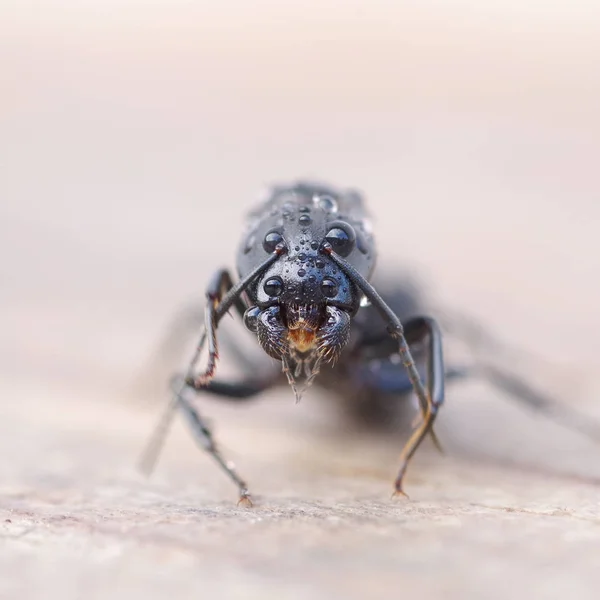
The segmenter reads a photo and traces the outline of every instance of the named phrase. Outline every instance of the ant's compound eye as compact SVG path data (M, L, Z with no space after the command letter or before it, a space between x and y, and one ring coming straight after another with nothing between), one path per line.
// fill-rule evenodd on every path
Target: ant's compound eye
M323 295L330 298L336 296L338 292L338 285L333 279L329 278L324 278L321 284L321 288Z
M284 241L282 235L277 231L269 231L266 235L263 241L263 246L264 250L268 253L273 253L278 245Z
M247 329L252 332L257 332L257 327L258 319L261 313L261 309L257 307L249 307L244 314L243 319L244 324Z
M353 249L356 237L353 229L345 223L344 226L335 226L330 229L324 239L331 245L334 252L344 257L348 255Z
M275 297L280 295L282 293L284 285L281 279L277 277L275 277L267 280L264 284L263 288L266 294L271 297Z

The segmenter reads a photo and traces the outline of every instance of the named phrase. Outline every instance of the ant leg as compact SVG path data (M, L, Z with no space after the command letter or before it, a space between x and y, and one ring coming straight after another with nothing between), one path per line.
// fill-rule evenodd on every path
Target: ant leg
M428 332L429 344L428 352L430 357L428 363L428 374L432 380L431 395L425 390L404 334L404 328L398 317L385 302L370 283L354 267L335 252L329 242L322 245L322 251L336 264L363 293L387 323L387 332L397 341L401 358L419 400L419 404L424 411L422 422L413 433L401 453L401 464L395 484L396 495L405 495L402 489L402 481L410 460L433 425L439 408L443 402L444 396L444 368L441 330L435 320L425 317L420 317L421 321L419 326Z
M197 409L192 404L183 391L176 392L179 408L186 418L196 441L201 448L208 452L238 488L239 494L238 504L252 505L248 486L236 471L235 466L224 458L214 439L212 432ZM250 399L274 385L274 379L265 378L264 380L247 380L239 382L230 382L210 381L197 391L207 392L225 398L229 398L236 401ZM174 377L173 386L174 393L182 382Z
M520 403L554 421L561 426L584 435L596 443L600 443L600 424L590 417L581 414L557 400L533 388L520 377L482 358L484 353L497 355L501 353L514 357L517 351L507 346L495 338L474 320L454 312L447 320L446 326L451 333L466 343L474 357L474 366L470 368L469 376L479 377ZM525 351L519 350L520 354L525 355Z
M256 278L260 276L287 251L284 244L280 243L265 261L234 285L228 272L224 269L217 272L211 281L206 294L207 298L205 317L205 327L202 333L186 377L186 383L192 387L197 387L208 382L213 377L218 357L218 348L216 334L218 324L222 318L234 305L242 317L247 307L242 297L245 290ZM193 372L207 338L209 353L208 363L203 373L194 377Z
M234 304L240 314L244 314L245 306L242 295L245 289L286 251L285 246L280 243L268 258L234 286L227 270L219 270L212 279L207 291L207 308L205 316L205 326L183 382L178 379L173 387L173 396L150 441L143 455L141 465L144 471L149 472L156 461L165 438L168 428L177 409L181 408L188 419L202 446L216 461L237 486L240 493L240 502L251 505L248 489L245 483L237 474L233 467L226 462L215 444L209 429L196 409L191 410L190 403L184 396L185 390L191 388L198 390L204 389L209 384L214 372L218 355L216 331L219 322ZM200 377L194 377L193 373L208 336L209 342L209 361L207 369Z
M139 398L147 398L156 394L156 389L172 374L172 367L180 353L191 333L197 330L204 324L204 308L192 303L180 307L171 319L157 345L137 376L134 382L133 394ZM228 329L220 329L220 344L235 363L242 371L244 375L250 376L259 371L264 370L268 363L263 357L247 351L232 334Z
M389 343L390 337L366 338L359 341L359 351L358 364L353 372L358 384L392 396L404 396L414 391L413 385L405 370L401 369L398 364L394 362L393 358L398 356L394 345ZM430 398L439 405L439 398L443 398L443 390L436 390L436 379L440 378L439 373L435 372L436 366L434 362L430 343L424 348L424 352L420 350L414 356L420 376L426 380L427 392ZM407 343L412 347L428 339L428 330L424 323L425 319L418 317L405 322L404 331ZM446 383L467 377L471 374L466 368L456 366L446 368L443 379ZM413 423L413 427L417 427L427 411L427 406L419 403L419 413ZM436 435L433 426L428 431L436 448L443 454L443 449ZM372 368L372 360L377 361L377 369ZM367 356L375 354L374 359ZM423 366L423 357L426 361Z
M444 402L444 385L446 378L441 351L441 338L439 344L434 338L435 334L441 337L437 324L430 317L412 317L405 323L404 330L406 339L409 345L417 344L427 339L430 340L425 350L427 391L431 402L438 407ZM434 444L440 453L444 453L441 445L432 425L429 431L430 436ZM419 397L420 418L424 419L427 412L427 408ZM419 420L415 420L414 427L418 426ZM436 352L441 353L436 358Z
M210 380L214 374L216 367L216 362L219 356L217 337L216 338L217 323L216 310L225 295L233 289L233 282L228 270L222 269L214 274L207 287L206 296L207 300L205 310L205 334L208 333L208 349L209 355L207 365L203 374L195 379L190 378L185 382L192 387L195 387ZM240 294L232 299L232 303L239 315L243 317L247 307Z
M521 378L495 366L481 363L473 369L473 375L478 375L495 387L518 401L562 426L584 435L596 443L600 443L600 424L592 418L581 414L558 401L532 388Z
M185 395L185 389L194 389L184 384L182 376L173 376L171 384L174 398L160 421L142 458L141 465L143 471L149 474L155 462L164 439L167 428L176 409L181 410L187 420L196 441L200 447L207 451L237 486L239 491L241 503L251 505L248 488L244 480L240 477L231 463L225 460L217 446L211 431L198 410ZM257 395L275 385L279 374L278 370L260 377L244 379L238 382L231 382L212 380L195 391L209 393L224 399L230 399L234 401L243 401L251 399Z
M419 403L421 411L421 421L416 427L402 451L400 458L400 467L395 483L396 494L405 495L402 488L402 483L410 460L420 445L425 436L429 433L438 450L442 452L441 446L433 429L434 421L440 406L444 403L445 387L445 377L440 329L436 321L429 317L415 317L406 322L404 330L407 338L414 342L427 340L426 350L427 390L427 395L425 403L419 395Z

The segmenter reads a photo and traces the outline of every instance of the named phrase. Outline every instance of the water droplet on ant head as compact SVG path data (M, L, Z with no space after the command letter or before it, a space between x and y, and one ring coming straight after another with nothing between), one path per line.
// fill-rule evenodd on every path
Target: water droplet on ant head
M314 250L318 249L319 245L320 244L316 241L312 241L310 245L313 250Z
M367 307L371 306L371 302L370 301L367 297L363 295L361 298L360 302L360 306L363 307Z
M310 207L306 206L303 206L299 208L298 211L302 213L306 213L310 212Z
M329 213L335 213L338 209L338 205L336 201L332 196L328 195L320 195L313 198L314 203L320 208L325 211Z
M324 261L320 259L316 259L315 264L316 267L320 269L324 268L325 267L325 263Z
M297 252L300 250L300 246L296 246L295 249L296 253Z
M255 332L257 327L258 318L261 312L258 307L249 307L246 311L243 317L243 320L246 327L248 330Z
M310 216L305 214L301 216L300 217L298 221L301 226L305 227L309 226L312 222L312 220Z
M324 296L329 297L327 298L332 298L336 296L338 292L338 288L337 283L330 278L326 277L321 283L321 290Z
M315 282L316 280L316 276L314 275L310 275L309 277L309 281L311 282Z
M299 277L304 277L306 275L306 271L303 269L299 269L297 273Z

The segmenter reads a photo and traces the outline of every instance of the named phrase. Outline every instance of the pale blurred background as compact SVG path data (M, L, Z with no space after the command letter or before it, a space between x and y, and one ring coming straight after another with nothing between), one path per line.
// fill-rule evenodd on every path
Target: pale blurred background
M363 189L370 200L379 242L382 268L396 264L421 269L436 294L486 320L506 336L562 364L597 366L600 297L599 182L597 167L600 151L600 6L591 2L296 2L70 1L32 2L2 0L0 18L2 59L1 132L2 354L2 377L50 379L60 385L84 374L99 384L126 380L176 306L201 296L208 272L222 264L232 264L244 213L266 182L311 175Z
M421 278L433 302L472 314L503 340L539 357L534 379L583 412L599 415L600 307L600 4L589 1L394 1L308 0L295 2L91 0L0 0L0 386L6 454L19 449L29 462L9 461L2 480L27 471L34 481L40 455L63 450L62 432L43 445L49 430L78 429L68 418L77 405L87 433L111 403L124 404L175 312L186 303L201 301L207 277L218 266L233 265L244 214L265 184L308 176L362 189L370 201L383 271L406 268ZM456 389L448 413L448 435L475 449L493 440L513 457L527 447L526 433L539 425L528 417L513 430L482 414L480 395L469 401ZM546 445L531 444L530 459L558 451L549 462L600 475L592 446L570 436L562 445L544 423ZM157 405L128 440L128 450L141 449ZM67 443L71 453L86 457L84 435ZM131 464L133 454L115 453L109 465ZM127 439L127 427L112 421L104 429L117 429ZM55 474L69 471L60 460L48 467ZM210 487L202 492L206 501L216 500ZM195 454L188 467L196 470L201 459ZM300 418L291 405L285 419ZM224 483L219 500L231 491Z

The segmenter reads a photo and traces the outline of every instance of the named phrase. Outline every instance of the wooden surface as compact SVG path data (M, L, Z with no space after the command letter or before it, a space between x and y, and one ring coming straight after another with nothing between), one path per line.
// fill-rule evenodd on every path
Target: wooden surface
M599 581L600 495L597 449L542 423L535 440L545 451L547 465L531 456L517 467L505 464L510 455L490 457L490 440L480 440L480 456L462 440L482 436L491 423L469 421L468 406L453 408L438 430L448 453L442 457L429 447L416 460L406 482L410 500L392 500L389 493L400 440L359 436L339 430L334 414L318 419L314 398L296 407L291 398L269 398L243 410L206 403L222 442L250 482L256 497L253 509L237 508L235 490L207 458L194 447L181 423L175 426L155 475L148 481L136 472L135 462L157 415L134 406L49 392L46 387L6 389L18 401L2 410L2 530L0 591L3 598L118 598L211 597L387 598L394 589L424 598L558 598L569 593L580 599L594 598ZM579 478L565 469L554 474L551 463L563 451L578 464Z

